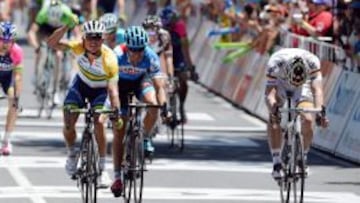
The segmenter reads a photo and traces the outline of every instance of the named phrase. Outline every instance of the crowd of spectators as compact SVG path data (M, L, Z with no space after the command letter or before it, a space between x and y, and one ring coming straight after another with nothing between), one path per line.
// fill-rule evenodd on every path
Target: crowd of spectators
M239 32L226 35L221 38L222 41L247 41L251 42L253 49L262 54L271 53L273 49L276 45L282 45L280 37L282 33L293 33L297 35L333 44L343 48L347 60L350 60L350 66L360 72L360 0L204 0L201 8L202 14L219 25L219 27L239 27Z

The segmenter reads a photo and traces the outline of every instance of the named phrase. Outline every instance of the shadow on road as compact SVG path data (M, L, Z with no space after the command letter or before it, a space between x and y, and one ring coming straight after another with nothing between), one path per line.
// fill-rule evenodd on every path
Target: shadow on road
M271 163L271 157L268 148L268 144L265 135L253 135L249 133L244 134L238 133L231 133L239 142L239 139L246 139L256 143L256 146L236 146L236 143L230 146L220 142L215 145L200 145L196 144L186 145L183 152L181 152L176 148L170 148L170 143L162 142L157 142L155 136L154 141L156 149L154 159L162 159L160 158L179 160L200 160L227 161L232 162L237 161L241 162L266 163ZM44 155L49 154L59 154L59 152L66 155L66 150L64 142L60 140L47 139L45 138L41 140L32 140L30 136L28 139L22 140L18 140L14 143L15 147L21 148L22 152L30 151L34 151L45 153ZM321 154L321 152L311 153L313 150L309 154L309 165L324 166L332 166L342 168L356 168L360 166L343 161L341 163L334 158L324 158ZM207 137L220 137L221 134L217 135L216 133L203 133L204 138ZM111 153L111 140L108 140L108 157ZM342 184L333 182L328 184ZM355 185L360 183L354 182Z

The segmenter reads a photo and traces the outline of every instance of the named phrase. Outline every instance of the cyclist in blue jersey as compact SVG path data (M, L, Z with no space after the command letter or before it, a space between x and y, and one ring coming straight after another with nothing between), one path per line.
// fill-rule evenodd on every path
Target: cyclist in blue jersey
M148 35L144 29L140 26L131 26L125 30L125 44L117 46L115 49L118 59L119 71L119 79L118 83L119 91L119 95L121 103L121 112L124 123L126 127L127 117L128 92L134 92L137 99L147 103L156 105L157 104L164 105L161 109L161 116L166 118L166 95L162 83L159 58L155 52L148 46ZM113 150L114 176L115 180L111 188L112 191L115 197L119 197L121 195L123 187L121 162L123 161L123 150L124 152L123 140L125 132L125 127L122 127L119 131L114 130ZM144 137L147 138L152 131L158 117L158 109L154 108L150 108L146 113L144 120ZM154 149L150 141L145 138L145 153L152 153Z
M118 18L115 14L111 13L107 13L100 17L100 22L104 24L105 26L105 43L112 49L114 49L116 45L122 44L125 43L124 37L125 33L125 30L120 27L120 23Z

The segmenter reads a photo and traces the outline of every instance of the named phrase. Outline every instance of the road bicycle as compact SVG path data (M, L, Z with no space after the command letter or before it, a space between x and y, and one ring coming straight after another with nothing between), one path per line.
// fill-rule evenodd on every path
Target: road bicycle
M94 119L95 115L102 114L107 114L114 115L118 113L118 112L114 110L96 109L91 107L89 102L86 100L86 104L85 108L81 109L71 109L65 110L69 113L79 113L85 115L85 127L82 133L82 137L80 145L80 149L76 157L77 169L75 173L71 178L74 180L77 180L77 185L80 189L82 201L84 203L97 203L97 190L99 189L97 180L101 173L99 166L99 157L98 146L95 135L94 130Z
M140 102L134 103L130 101L128 105L128 117L129 119L126 126L125 145L125 155L124 178L124 189L123 196L126 203L134 202L135 203L141 203L144 183L144 171L146 171L145 161L144 146L143 121L142 123L143 110L150 108L161 108L161 105L153 105L145 103Z
M55 50L52 49L45 44L47 43L43 43L40 45L46 49L46 56L45 61L42 68L39 68L39 75L36 77L37 79L35 87L35 93L37 100L39 104L38 114L37 117L41 117L43 111L45 111L45 115L49 120L52 116L52 112L55 107L54 103L53 102L53 97L55 92L50 92L50 87L52 83L53 85L54 76L53 78L55 67ZM40 63L39 66L41 66Z
M304 148L303 137L301 129L301 122L300 113L321 113L324 117L326 114L325 106L320 109L298 108L293 106L291 100L292 95L289 91L287 94L287 108L282 108L278 109L278 113L283 113L287 116L286 123L282 128L283 139L281 156L283 167L282 169L284 176L278 180L277 180L280 187L280 192L281 202L286 203L292 202L297 203L302 203L304 200L305 180L308 174L306 172L304 156Z
M179 86L180 86L178 78L174 77L169 81L172 86L169 90L168 92L170 119L166 122L168 139L170 139L170 148L177 147L182 151L183 151L184 147L184 123L180 121L184 120L182 119L183 114L179 114L179 106L183 105L180 103L179 94Z

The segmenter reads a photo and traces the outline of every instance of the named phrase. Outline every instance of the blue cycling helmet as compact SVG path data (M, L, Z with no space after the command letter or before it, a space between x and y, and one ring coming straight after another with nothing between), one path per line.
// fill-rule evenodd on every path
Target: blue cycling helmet
M121 44L125 43L125 30L121 28L119 28L118 30L117 28L116 37L116 42L117 44Z
M125 41L128 48L133 49L140 49L145 48L148 42L148 35L147 33L142 26L132 26L128 28L127 28L125 32Z
M162 24L166 26L167 25L169 25L174 18L178 15L176 10L172 6L169 6L165 7L165 8L161 10L160 15L161 21L162 19Z
M16 31L16 26L10 22L1 22L0 25L0 36L2 39L9 40L13 40L15 39L17 34Z

